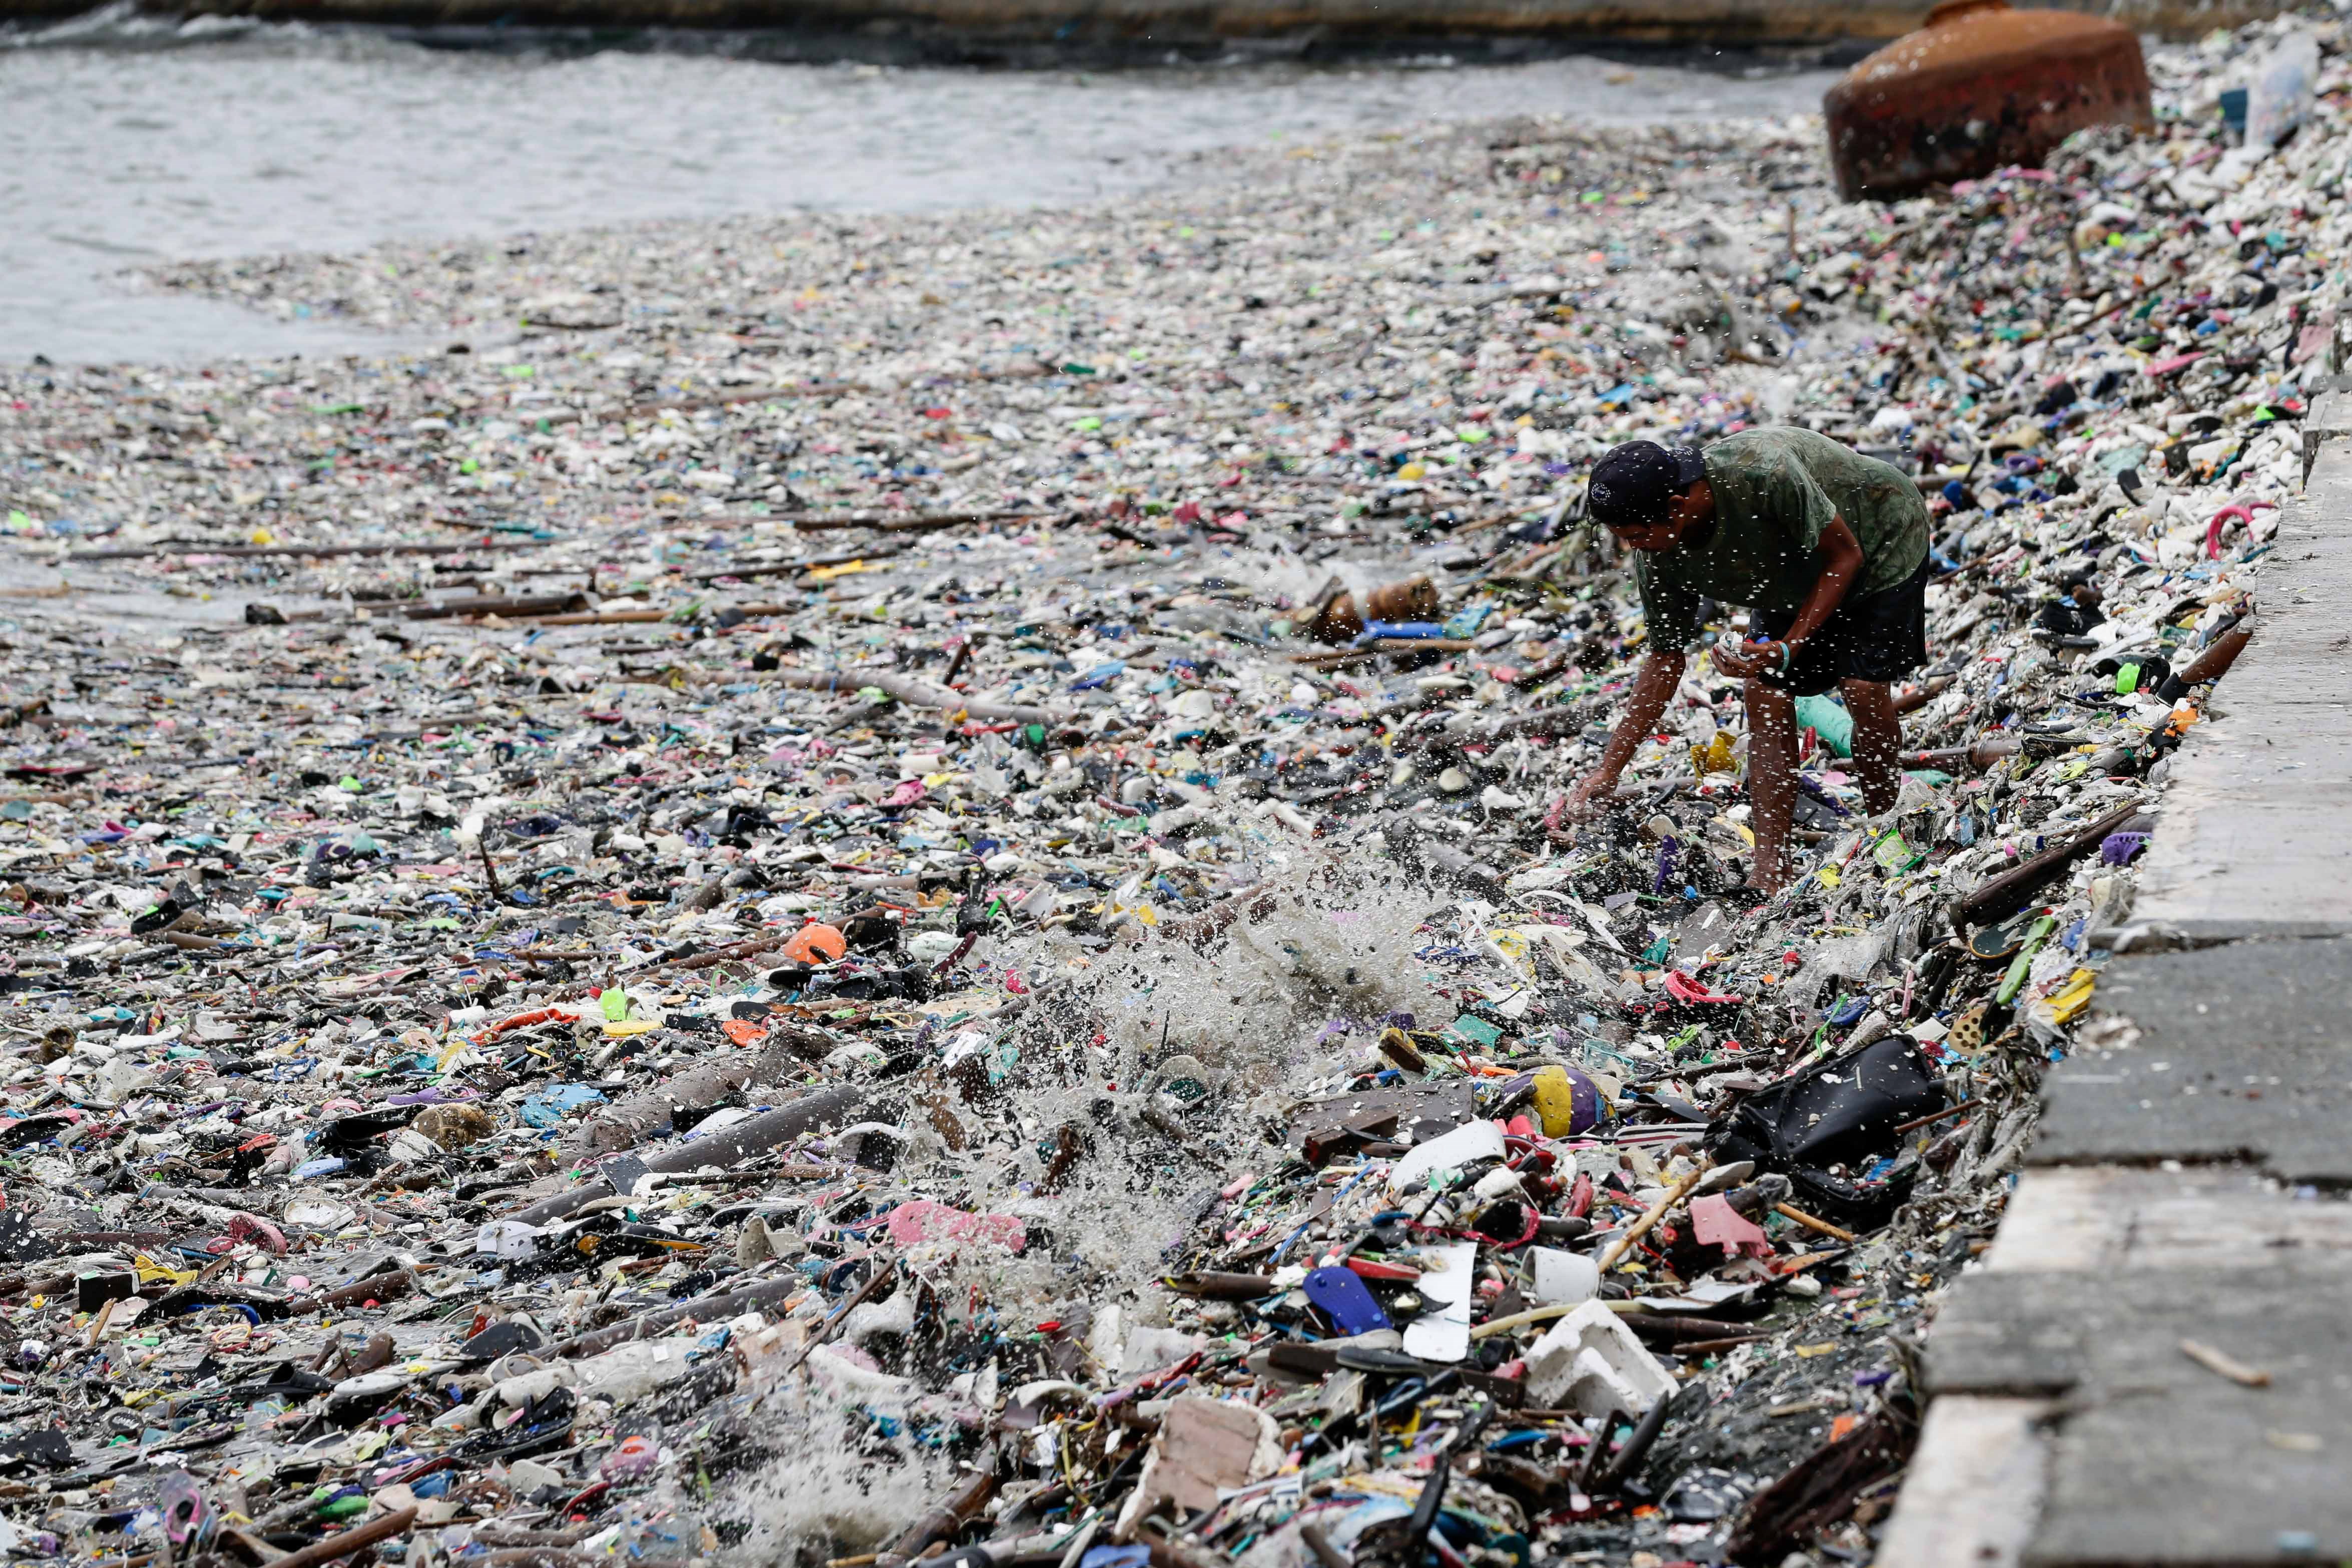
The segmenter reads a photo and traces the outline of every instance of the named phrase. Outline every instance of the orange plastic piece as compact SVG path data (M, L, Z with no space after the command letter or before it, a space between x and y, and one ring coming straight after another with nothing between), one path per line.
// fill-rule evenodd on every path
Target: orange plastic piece
M784 956L795 962L811 965L841 959L847 950L845 935L837 927L812 921L783 945L782 951Z
M487 1032L494 1036L509 1030L525 1027L562 1018L567 1019L572 1016L567 1011L555 1009L541 1009L511 1016L490 1026Z

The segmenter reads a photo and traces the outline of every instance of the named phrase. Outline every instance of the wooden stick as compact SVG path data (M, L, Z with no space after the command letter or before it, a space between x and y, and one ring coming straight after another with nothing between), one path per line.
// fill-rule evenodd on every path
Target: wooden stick
M2104 839L2141 810L2144 801L2134 799L2009 871L1990 878L1961 899L1953 915L1956 925L1989 925L2005 918L2025 906L2043 883L2061 873L2073 859L2097 847Z
M742 563L719 570L690 574L685 580L698 583L791 574L824 568L846 565L858 561L887 559L912 548L908 544L881 541L866 549L824 556L773 562Z
M1775 1204L1775 1212L1804 1227L1848 1243L1853 1242L1856 1239L1855 1233L1835 1226L1786 1204Z
M1916 1131L1978 1106L1980 1103L1980 1097L1971 1097L1941 1111L1899 1124L1895 1130L1895 1135L1899 1136Z
M778 932L703 953L692 955L651 967L660 970L681 970L698 969L758 955L783 946L799 933L795 930Z
M1908 714L1925 706L1951 685L1951 678L1948 676L1934 676L1893 697L1894 709L1897 715Z
M898 515L850 514L846 516L818 514L805 515L790 519L796 529L809 531L860 528L893 532L923 532L962 524L1028 519L1043 514L1035 510L1000 510L996 511L947 511Z
M950 1538L986 1504L996 1490L996 1455L992 1447L977 1457L974 1474L932 1510L927 1511L898 1535L887 1550L889 1554L906 1558L917 1557L934 1542Z
M1474 1341L1566 1315L1586 1303L1556 1304L1532 1309L1487 1322L1472 1328L1471 1337ZM1638 1303L1627 1301L1601 1302L1614 1312L1628 1314L1642 1311Z
M751 957L783 946L798 934L798 928L769 934L721 947L667 960L629 967L620 972L633 977L670 971L698 969ZM574 988L565 994L570 1000L598 995L603 988L593 980ZM609 959L614 955L593 955Z
M511 622L528 621L533 626L599 625L634 623L656 623L668 619L669 612L656 609L571 612L540 615L505 615L500 618Z
M418 1509L412 1506L365 1522L273 1560L269 1568L316 1568L340 1558L352 1555L362 1548L407 1531L417 1517Z
M2266 1387L2273 1382L2269 1372L2250 1366L2213 1346L2196 1340L2185 1338L2179 1343L2183 1354L2209 1371L2243 1386Z
M1292 655L1292 662L1300 665L1328 671L1352 669L1373 663L1381 656L1375 651L1345 649L1333 651L1304 653Z
M1292 655L1292 663L1311 667L1332 667L1380 654L1400 654L1418 653L1456 653L1468 651L1475 646L1475 642L1461 639L1383 637L1376 639L1365 647L1303 653Z
M1508 684L1520 690L1532 690L1565 672L1573 662L1574 653L1558 654L1518 674Z
M496 614L509 617L534 617L587 612L587 596L577 591L534 595L477 594L438 601L408 605L403 612L404 620L418 621Z
M798 1369L845 1321L851 1311L869 1299L886 1283L896 1279L896 1262L888 1262L876 1271L821 1324L805 1345L778 1374L779 1382Z
M827 380L777 386L736 389L649 402L616 411L607 410L591 413L592 418L650 419L667 412L688 412L748 402L802 397L840 397L856 394L885 395L915 388L897 388L844 380ZM931 373L918 380L922 386L1037 378L1059 373L1056 366L1039 360L1001 369Z
M1679 1204L1706 1172L1710 1162L1702 1164L1683 1178L1612 1244L1604 1252L1597 1266L1604 1277L1631 1246L1661 1221L1671 1209Z
M1341 1552L1318 1525L1309 1524L1301 1528L1301 1537L1322 1568L1353 1568L1350 1560Z

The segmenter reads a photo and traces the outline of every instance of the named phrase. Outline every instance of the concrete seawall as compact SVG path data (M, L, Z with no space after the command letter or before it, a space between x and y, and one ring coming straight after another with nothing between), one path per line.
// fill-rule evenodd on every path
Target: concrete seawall
M271 19L435 26L650 27L790 30L821 37L929 39L978 51L1012 45L1127 46L1164 49L1233 40L1280 41L1298 49L1412 39L1601 40L1677 46L1812 45L1890 39L1919 26L1927 5L1871 0L194 0L151 7L162 14L248 16ZM2066 7L2114 16L2148 32L2189 37L2279 10L2275 0L2124 0L2095 2ZM68 0L0 0L0 19L55 16L87 8Z
M2352 396L2316 398L2304 436L2317 458L2256 585L2260 627L2177 756L2129 926L2110 935L2120 955L2103 977L2081 1050L2048 1071L2040 1131L1991 1249L1957 1284L1927 1341L1926 1373L1933 1404L1875 1568L2073 1568L2156 1563L2177 1568L2341 1560L2352 1555L2352 1493L2342 1485L2343 1455L2352 1445L2352 1234L2351 1049L2345 1044L2344 999L2352 984L2352 839L2347 839L2347 675L2340 610L2352 588ZM2212 1346L2249 1373L2226 1376L2183 1348Z

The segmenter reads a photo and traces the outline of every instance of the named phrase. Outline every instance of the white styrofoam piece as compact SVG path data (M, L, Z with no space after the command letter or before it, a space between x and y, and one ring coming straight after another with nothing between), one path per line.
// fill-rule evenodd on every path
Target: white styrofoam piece
M1639 1416L1675 1392L1678 1385L1604 1301L1586 1301L1558 1322L1528 1354L1527 1396L1529 1406L1544 1408L1572 1408L1585 1415L1602 1416L1614 1409Z

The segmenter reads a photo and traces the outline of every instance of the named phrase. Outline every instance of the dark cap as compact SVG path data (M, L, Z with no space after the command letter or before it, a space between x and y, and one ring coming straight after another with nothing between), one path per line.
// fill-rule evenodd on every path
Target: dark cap
M1610 528L1643 527L1665 521L1676 497L1705 476L1704 462L1696 447L1680 447L1671 450L1647 440L1620 444L1602 457L1591 473L1588 493L1588 514Z

